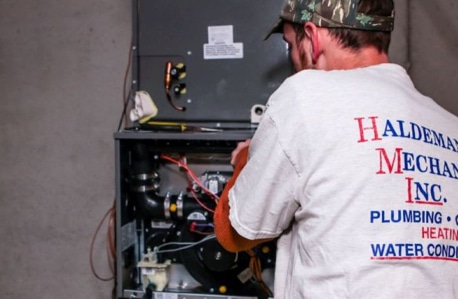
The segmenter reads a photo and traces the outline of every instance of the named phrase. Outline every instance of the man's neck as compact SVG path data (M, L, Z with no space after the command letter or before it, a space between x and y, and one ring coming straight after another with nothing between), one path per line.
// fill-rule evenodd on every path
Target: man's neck
M332 70L346 70L366 67L390 62L389 61L388 55L384 53L380 53L376 48L372 47L366 47L356 52L345 49L332 49L322 58L326 58L321 62L321 65L317 65L317 69Z

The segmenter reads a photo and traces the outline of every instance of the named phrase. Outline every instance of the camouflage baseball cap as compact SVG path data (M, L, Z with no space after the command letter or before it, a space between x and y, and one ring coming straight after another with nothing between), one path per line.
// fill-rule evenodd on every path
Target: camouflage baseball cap
M266 39L273 33L281 33L283 29L283 21L302 24L307 22L311 22L320 27L357 29L361 30L378 31L392 31L394 26L394 10L390 16L384 16L368 15L357 12L358 5L361 0L285 0L284 5L280 13L280 18L265 38Z

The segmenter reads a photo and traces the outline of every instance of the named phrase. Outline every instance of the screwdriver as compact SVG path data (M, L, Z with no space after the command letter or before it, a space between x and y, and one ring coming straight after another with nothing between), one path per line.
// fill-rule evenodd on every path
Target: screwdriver
M194 132L220 132L224 130L219 129L188 125L184 123L173 122L161 121L149 121L140 125L140 127L144 129L163 131L176 132L189 132L187 131Z

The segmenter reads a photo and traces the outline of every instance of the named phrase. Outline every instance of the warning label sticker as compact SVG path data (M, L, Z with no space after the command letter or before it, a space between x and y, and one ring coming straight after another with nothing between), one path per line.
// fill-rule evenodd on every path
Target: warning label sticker
M226 25L224 26L208 26L208 44L204 44L203 47L204 59L239 59L243 58L243 43L233 43L233 25Z

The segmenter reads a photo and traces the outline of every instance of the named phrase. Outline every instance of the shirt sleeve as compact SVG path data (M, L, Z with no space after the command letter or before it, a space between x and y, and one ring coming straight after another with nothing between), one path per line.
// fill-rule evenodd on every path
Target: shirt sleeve
M279 132L273 119L266 113L250 144L250 152L248 161L238 177L233 187L229 192L229 201L230 211L229 218L234 229L242 236L248 239L263 239L276 238L289 227L299 206L298 201L295 197L295 190L299 178L298 173L285 150L279 136Z

